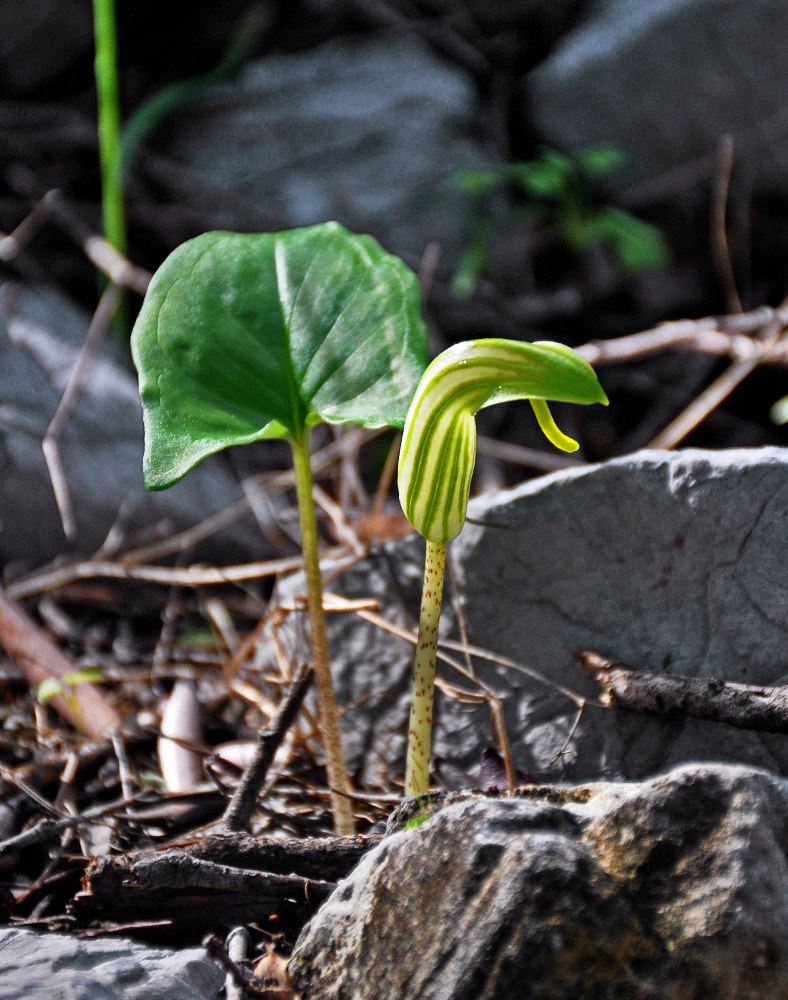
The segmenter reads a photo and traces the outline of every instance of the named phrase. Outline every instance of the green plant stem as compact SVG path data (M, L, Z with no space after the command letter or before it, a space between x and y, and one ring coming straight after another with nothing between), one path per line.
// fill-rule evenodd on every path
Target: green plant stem
M434 677L437 651L438 631L443 588L446 542L432 542L428 539L426 543L424 578L414 670L414 691L410 716L408 748L405 785L406 796L427 794L429 783L429 765L431 750Z
M305 431L296 438L291 438L306 581L311 637L318 705L318 720L326 758L326 764L336 832L340 835L353 835L355 831L350 785L345 766L340 737L329 658L318 551L318 535L312 488L312 478L309 455L309 432Z
M126 253L126 232L120 158L120 109L117 67L116 32L114 0L93 0L95 43L95 58L94 67L97 95L99 145L102 186L102 203L104 234L107 240L121 253Z

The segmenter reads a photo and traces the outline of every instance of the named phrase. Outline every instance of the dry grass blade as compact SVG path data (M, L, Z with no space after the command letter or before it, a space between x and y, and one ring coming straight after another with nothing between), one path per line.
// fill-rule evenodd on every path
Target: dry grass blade
M545 471L552 471L579 467L585 464L582 460L560 453L553 454L508 442L500 441L481 435L477 435L477 450L478 454L494 458L500 461L516 465L520 465Z
M366 549L346 517L341 506L334 501L319 485L313 483L313 495L315 502L329 519L337 539L348 546L354 554L360 558L366 554Z
M488 703L492 720L501 747L506 775L510 787L514 787L518 782L503 718L501 699L493 689L478 678L471 662L471 658L478 658L506 667L524 675L564 696L576 706L577 711L573 723L561 748L556 754L556 759L565 753L577 730L585 708L588 703L586 698L574 691L554 682L539 672L515 661L480 647L470 644L465 635L461 641L444 639L439 640L437 656L439 660L473 683L480 690L478 694L455 686L438 675L435 679L435 686L450 698L469 703ZM360 618L415 645L417 640L415 631L395 625L375 612L361 608L354 611ZM470 666L464 665L446 653L446 648L462 653ZM340 610L341 600L335 609Z
M720 140L713 186L710 216L710 239L712 255L719 280L723 288L728 312L738 314L743 312L741 301L736 284L727 231L727 211L731 177L734 161L734 142L732 134L726 134Z
M26 598L82 580L100 578L133 580L166 586L198 587L212 585L228 584L271 576L303 568L303 560L299 555L264 561L220 567L191 566L187 567L165 567L146 565L127 565L117 562L89 560L38 573L14 582L8 589L9 595L16 599ZM336 560L348 556L348 549L342 545L325 550L322 558ZM350 561L355 561L357 557L352 556Z
M481 688L496 696L494 692L456 660L446 654L445 650L448 649L492 662L516 671L564 696L574 703L578 708L586 703L586 699L572 690L554 682L539 672L515 661L480 647L448 639L439 639L438 658ZM368 610L360 609L355 612L358 616L382 629L403 639L415 646L417 638L414 630L395 625L380 615Z

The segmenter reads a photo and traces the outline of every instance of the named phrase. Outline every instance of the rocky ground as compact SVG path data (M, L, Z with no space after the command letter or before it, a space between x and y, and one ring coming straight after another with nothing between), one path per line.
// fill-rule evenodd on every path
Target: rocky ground
M725 805L725 821L671 835L709 850L652 862L669 905L708 914L676 874L715 866L715 836L729 838L733 858L749 858L784 811L785 735L675 713L658 719L603 709L571 653L579 647L641 670L773 687L785 681L785 430L769 414L786 389L788 174L784 97L788 16L779 4L696 0L505 1L335 0L118 3L129 244L124 263L93 237L101 231L90 2L0 6L0 596L14 612L0 621L0 896L0 997L50 996L52 976L72 996L215 996L223 981L223 943L195 951L205 934L250 927L249 956L290 952L306 921L364 854L386 859L385 820L400 798L412 626L418 603L420 547L403 522L390 481L395 436L320 428L314 436L335 668L361 837L347 850L334 842L311 693L281 742L250 828L260 843L201 841L197 831L216 828L262 724L271 724L306 651L288 448L270 441L209 458L173 490L148 495L141 484L141 412L127 349L97 305L99 270L125 286L128 325L151 273L178 243L207 229L275 230L334 218L400 255L420 276L433 352L470 336L554 339L579 348L596 367L612 405L555 410L559 423L582 443L577 457L549 454L527 407L495 407L481 415L474 520L455 544L443 626L449 644L436 730L434 784L449 789L505 784L506 764L539 786L608 780L605 804L659 772ZM692 996L688 979L655 979L650 964L676 945L621 874L632 859L603 862L577 806L534 819L530 805L517 837L550 828L558 839L539 864L545 877L593 898L632 947L606 957L609 983L633 996ZM759 908L720 903L708 936L716 950L743 933L750 950L726 972L730 998L777 996L785 976L785 844L775 832L769 874L719 867L702 892L732 899L749 878L767 894L776 926L767 934ZM436 971L419 996L504 996L503 980L479 984L473 948L454 943L453 986ZM36 660L90 672L46 706L36 701ZM475 893L495 869L502 820L494 808L472 843L482 861ZM514 929L504 899L498 915L517 945L499 953L517 966L543 931ZM556 947L568 993L536 984L533 996L577 997L576 949ZM323 996L320 970L304 958L297 983L306 996ZM424 843L453 837L442 812L424 826ZM399 952L386 931L368 954L399 965ZM690 962L707 995L715 995L700 948ZM737 809L757 798L763 819L747 828ZM717 762L721 771L670 771L691 761ZM265 975L282 989L288 981L270 955ZM157 744L169 704L175 740ZM567 857L594 870L569 879ZM145 851L172 846L160 868ZM354 952L348 982L367 975ZM363 932L339 919L345 943Z

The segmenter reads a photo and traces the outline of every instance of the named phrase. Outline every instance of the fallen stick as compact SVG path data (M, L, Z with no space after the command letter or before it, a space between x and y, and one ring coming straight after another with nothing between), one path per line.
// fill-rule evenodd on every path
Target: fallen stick
M139 801L140 796L133 796L128 798L95 807L77 815L70 815L57 818L45 818L38 821L35 825L24 830L19 833L0 842L0 862L9 853L13 854L22 849L34 846L56 842L65 830L96 823L122 812Z
M241 834L215 835L162 850L149 850L121 856L104 856L90 862L83 878L83 891L77 894L69 909L80 924L111 920L169 920L183 932L207 931L222 923L230 926L259 920L267 928L297 931L335 886L382 837L296 838L284 841Z
M276 714L269 724L259 731L254 755L230 799L219 826L230 833L247 829L259 792L262 787L275 754L287 731L296 718L314 676L311 670L303 664L297 672L280 705Z
M60 680L74 670L74 666L42 630L0 587L0 644L23 673L35 692L44 681L53 678ZM91 739L103 739L120 725L120 717L99 689L91 683L80 683L73 686L73 698L66 699L60 694L53 696L48 702L60 715Z
M788 686L766 687L731 682L722 679L670 675L640 670L615 662L592 651L578 650L574 654L584 674L602 687L599 703L603 706L662 717L677 713L711 721L722 722L743 729L775 733L788 733Z

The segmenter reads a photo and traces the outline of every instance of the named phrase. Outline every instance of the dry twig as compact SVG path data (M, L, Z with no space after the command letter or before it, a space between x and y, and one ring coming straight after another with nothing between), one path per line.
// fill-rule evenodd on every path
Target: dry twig
M717 678L690 677L642 671L610 660L592 651L577 651L575 655L583 672L603 688L599 701L603 706L663 717L678 713L702 719L725 723L739 728L761 732L788 733L788 686L766 687L736 683Z
M670 449L677 444L700 423L739 385L754 371L763 358L756 356L750 359L735 361L715 380L650 443L650 447ZM764 345L764 354L771 348L780 345L786 346L786 337L783 332L786 324L775 318L758 333ZM788 306L788 297L781 304L781 309Z
M71 910L78 921L170 919L184 931L196 928L208 930L221 923L230 925L269 920L276 914L276 927L297 931L332 890L337 880L346 876L368 850L381 841L380 835L317 839L300 837L288 841L233 834L225 836L211 835L200 840L162 850L141 851L130 855L101 857L90 863L83 881L84 890L76 896Z
M637 361L650 355L674 349L694 351L743 361L788 366L788 343L781 341L773 343L752 336L772 324L776 324L781 330L788 325L788 300L776 308L763 306L749 312L734 316L715 316L692 320L681 320L662 323L649 330L626 336L602 341L592 341L576 349L594 367L610 364Z
M247 828L260 789L265 781L271 762L285 734L295 719L314 676L312 670L301 664L276 714L269 724L259 730L254 756L237 787L224 813L220 826L229 831L236 832Z
M42 448L49 473L64 533L67 539L72 540L76 537L77 527L66 476L59 449L59 441L106 334L120 301L121 293L118 286L110 285L103 294L89 326L85 339L70 373L68 381L42 440Z
M61 679L74 671L73 665L16 603L9 599L0 586L0 643L24 674L33 689L37 690L40 684L51 678ZM55 695L49 702L62 716L91 738L100 739L120 726L120 717L99 689L91 683L81 683L73 687L73 697L68 700L61 695Z

